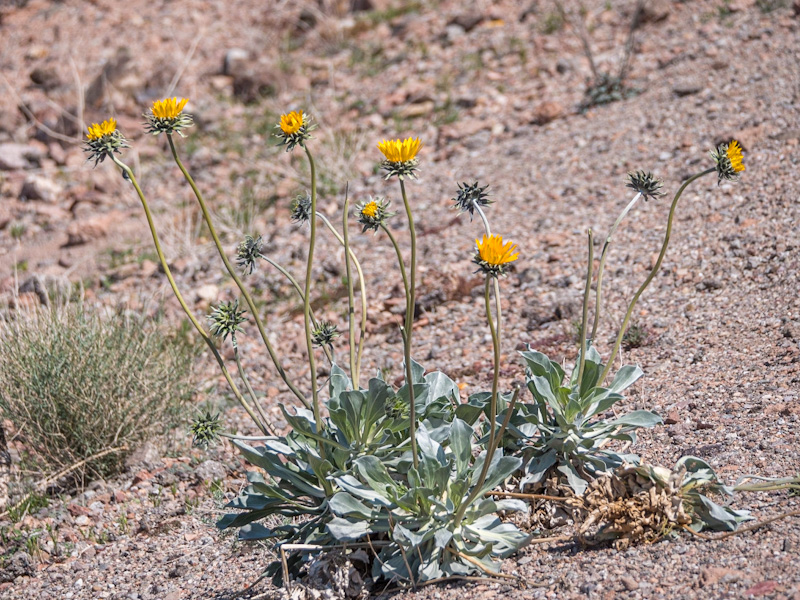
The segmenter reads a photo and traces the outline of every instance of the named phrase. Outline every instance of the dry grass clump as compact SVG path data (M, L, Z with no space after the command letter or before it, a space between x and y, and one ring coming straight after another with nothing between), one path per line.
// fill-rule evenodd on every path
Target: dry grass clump
M655 542L676 527L691 524L692 518L685 511L681 488L684 472L679 471L657 481L642 475L640 466L624 465L611 473L606 474L592 481L583 499L584 508L588 513L579 526L578 536L582 543L593 544L611 541L616 549L623 550L632 544Z
M173 340L156 327L117 314L103 317L89 312L82 306L72 305L19 316L15 321L0 323L0 334L4 347L0 355L0 415L12 422L25 450L24 459L36 470L50 475L89 459L69 474L76 484L84 478L106 477L120 471L129 452L146 439L165 432L176 423L179 411L191 394L190 374L194 351L184 343Z

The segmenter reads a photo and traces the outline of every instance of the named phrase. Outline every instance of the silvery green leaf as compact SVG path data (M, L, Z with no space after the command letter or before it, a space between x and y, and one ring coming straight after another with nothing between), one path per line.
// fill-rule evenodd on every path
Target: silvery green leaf
M565 475L568 483L578 497L582 496L588 487L588 482L581 478L574 466L568 462L557 467L557 470Z
M331 368L331 374L329 380L329 396L332 400L338 398L342 392L353 388L352 383L346 372L334 363Z
M506 456L502 456L497 460L493 458L488 475L480 491L481 494L490 491L498 486L511 476L522 464L522 460L518 457ZM495 453L495 458L499 452L499 451Z
M340 542L355 542L367 534L372 532L369 522L361 520L353 521L339 517L334 517L327 523L326 528L335 539Z
M391 507L393 503L387 496L364 485L353 476L345 474L339 477L335 477L334 480L339 487L356 497L371 503L378 504L385 507Z
M526 362L527 366L534 376L545 376L550 380L551 386L555 388L559 387L564 379L564 372L558 363L552 362L545 354L535 351L520 352Z
M532 536L524 533L511 523L503 523L496 515L487 515L470 524L465 525L464 528L472 533L483 542L492 544L492 555L505 558L517 551L529 542Z
M446 458L444 450L440 444L431 437L426 427L422 426L416 430L416 435L418 450L423 457L433 459L437 464L437 466L446 464Z
M348 493L344 492L338 492L329 499L329 506L334 515L341 517L353 517L365 519L370 519L376 516L376 512L372 510L361 502Z
M598 414L601 414L610 409L614 404L623 399L623 396L604 388L594 388L591 394L586 398L585 405L585 417L589 418Z
M420 581L428 581L441 578L443 573L439 565L439 560L430 560L423 564L420 570Z
M442 528L437 528L434 534L434 542L436 547L439 548L444 549L451 540L453 536L452 532L446 529Z
M412 358L411 361L411 366L412 382L415 384L419 384L424 383L424 378L425 368L417 362ZM404 374L405 372L405 363L403 363Z
M518 499L503 499L495 501L497 511L516 512L522 512L527 513L529 508L528 503Z
M589 345L586 355L584 366L583 378L581 382L581 386L580 395L583 396L585 392L595 387L598 378L603 366L601 356L593 345ZM579 374L579 367L581 356L580 350L575 362L575 366L571 374L570 381L570 387L574 389L577 385L577 381Z
M472 456L472 443L473 429L465 422L460 419L455 418L450 426L450 433L449 437L451 449L455 458L456 472L459 477L468 469Z
M238 538L241 540L257 540L266 539L274 536L275 535L272 530L258 523L251 523L244 526L239 529Z
M617 426L652 427L663 423L663 422L660 416L650 411L642 410L636 410L608 422L608 426Z
M377 457L373 455L366 455L355 460L354 464L358 473L365 481L370 488L388 497L387 490L396 486L396 482L393 480L382 461Z
M490 392L480 392L469 396L467 403L459 404L456 408L455 412L456 416L472 426L476 423L478 419L485 409L491 396Z
M643 374L642 369L637 365L625 365L616 374L611 384L608 389L612 392L620 393L629 387L639 379Z
M537 456L530 460L525 470L526 475L519 484L522 486L531 483L538 483L542 481L551 467L557 463L558 457L555 450L551 449L544 454Z
M442 372L436 371L424 376L424 382L428 384L430 390L429 394L432 401L442 398L447 398L448 401L453 400L458 402L460 395L458 387L454 381Z
M734 531L741 521L752 519L749 515L749 511L736 511L732 509L718 505L702 494L693 494L694 505L696 514L700 517L705 527L713 530L724 531Z

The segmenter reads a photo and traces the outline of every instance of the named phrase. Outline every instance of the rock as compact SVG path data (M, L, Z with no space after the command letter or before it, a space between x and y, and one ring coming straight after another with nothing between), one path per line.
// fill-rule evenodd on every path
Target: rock
M162 465L161 457L161 453L156 445L151 442L146 442L129 455L125 461L125 467L132 471L143 467L146 469L153 469Z
M20 285L18 290L20 294L32 293L36 295L42 305L49 306L51 298L60 302L66 301L70 298L72 291L72 283L65 277L50 275L42 275L34 274L28 278Z
M231 76L236 76L244 71L250 61L249 54L247 51L241 48L232 48L227 51L224 58L222 72L224 75Z
M124 77L129 74L132 66L132 53L127 47L121 47L117 49L115 56L108 61L100 72L92 81L88 87L85 96L85 106L96 109L100 109L103 103L109 83L116 84Z
M67 247L82 245L107 236L110 223L109 217L105 215L71 223L67 229L68 240L65 245Z
M703 587L707 587L715 585L722 581L733 583L741 579L745 574L741 571L720 567L706 567L700 571L700 582Z
M641 23L656 23L664 20L668 18L670 14L670 0L650 0L649 2L645 2L639 18Z
M543 125L552 121L560 117L564 114L564 108L560 103L553 101L545 101L537 106L532 117L531 122L538 125Z
M318 21L315 13L307 9L303 9L300 14L295 24L295 28L298 33L304 33L312 29L316 26Z
M762 596L772 594L780 585L778 581L772 580L759 582L747 589L744 593L745 596Z
M13 554L5 567L0 570L0 582L10 582L19 577L26 576L32 576L35 571L32 557L26 552L20 551Z
M638 590L640 586L638 582L632 577L626 576L621 578L621 582L627 591L633 591Z
M403 118L411 118L429 115L433 113L435 106L434 101L424 101L422 102L413 103L404 107L398 111L399 116Z
M0 170L18 170L27 169L38 165L38 161L43 157L43 152L34 146L14 143L5 143L0 145Z
M206 460L197 467L195 471L198 479L204 482L209 482L220 481L224 479L227 472L225 466L220 462L212 460Z
M196 291L196 295L197 299L205 302L212 303L218 300L220 293L218 286L211 284L206 284L199 287Z
M33 83L48 91L59 87L62 83L57 71L54 66L50 65L51 66L39 67L36 68L28 75Z
M672 90L677 96L682 97L698 93L704 88L698 80L688 79L674 84Z
M465 32L469 32L479 25L484 19L484 15L474 14L460 14L449 21L447 25L450 26L454 25L460 27Z
M265 97L274 96L276 92L275 82L277 78L273 71L262 68L249 70L235 75L233 79L233 93L236 98L246 104L254 103Z
M29 175L24 182L20 195L20 200L39 200L51 203L57 203L62 196L64 190L58 183L48 178L37 175Z

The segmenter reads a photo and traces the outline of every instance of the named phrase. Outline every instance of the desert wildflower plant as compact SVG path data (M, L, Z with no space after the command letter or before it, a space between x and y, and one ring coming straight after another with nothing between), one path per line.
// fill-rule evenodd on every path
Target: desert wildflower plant
M613 444L635 441L636 430L661 423L659 415L641 409L609 419L608 412L643 374L638 366L621 366L605 386L635 306L659 269L668 247L678 200L688 184L714 171L720 179L735 179L744 169L740 146L735 141L713 149L713 166L684 181L673 198L659 259L631 301L609 358L603 359L595 345L602 303L602 277L614 234L640 199L658 200L663 194L663 183L648 171L631 172L626 183L635 193L605 237L596 276L595 316L589 329L590 285L595 281L592 231L588 233L589 257L584 295L580 346L569 378L561 364L530 348L522 354L531 401L521 400L521 389L501 390L500 377L502 340L501 279L524 256L515 243L490 230L488 185L460 183L453 201L460 213L479 214L483 231L476 240L471 258L485 279L483 309L490 334L493 369L491 389L461 400L459 386L443 372L429 372L413 359L413 329L416 309L417 253L416 230L405 181L416 178L423 144L419 138L384 140L377 145L386 179L397 178L407 228L408 260L387 222L395 216L386 197L371 196L354 207L361 234L385 235L396 256L405 296L405 312L401 329L404 377L396 387L381 372L367 379L361 372L369 304L363 271L351 244L349 191L343 193L341 230L319 211L311 116L299 109L284 113L274 127L278 143L288 151L302 150L309 167L309 191L292 202L290 218L308 232L305 274L299 279L266 252L262 236L253 231L237 246L234 266L221 243L202 194L180 158L174 135L190 124L186 99L169 98L155 102L147 118L147 132L166 136L173 159L194 194L224 267L241 295L213 307L206 330L185 301L163 253L147 199L130 168L117 156L126 145L114 122L91 126L86 147L95 163L109 156L132 184L142 204L161 265L179 303L211 351L233 393L262 433L248 438L224 432L218 415L200 414L192 429L196 443L207 446L221 437L230 439L252 466L247 487L228 505L233 511L218 522L220 528L238 528L241 539L271 539L290 551L285 561L273 561L264 573L284 582L301 575L308 556L291 548L349 550L360 545L371 550L371 578L411 587L445 578L478 574L502 577L499 561L528 544L533 535L498 517L498 512L527 511L526 494L556 488L583 522L578 536L587 542L633 543L650 540L674 529L734 529L748 515L711 502L708 494L729 492L705 462L686 459L672 470L653 467ZM288 373L243 278L258 277L262 260L291 282L302 309L310 381L299 383ZM343 248L347 288L347 327L317 318L312 309L316 236L326 229ZM278 433L261 405L263 398L249 382L237 338L248 333L248 325L254 325L278 376L297 401L297 406L280 406L289 431ZM230 340L242 392L216 345ZM317 352L331 363L327 381L318 381ZM337 363L335 349L346 338L347 364ZM517 487L519 498L502 497L508 487ZM646 531L635 524L645 522L658 524Z

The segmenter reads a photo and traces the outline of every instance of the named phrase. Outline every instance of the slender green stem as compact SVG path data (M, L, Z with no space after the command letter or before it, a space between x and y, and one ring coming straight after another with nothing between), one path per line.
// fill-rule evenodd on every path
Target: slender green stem
M301 302L304 302L304 294L302 289L296 279L281 265L269 257L259 253L259 257L261 258L271 265L288 279L299 296ZM333 355L331 349L327 346L323 346L322 348L331 364L333 364ZM312 308L310 315L313 327L318 328L318 323Z
M593 234L590 228L587 233L588 241L588 264L582 311L582 320L580 333L581 341L580 359L579 363L577 385L578 390L580 390L585 366L585 362L587 347L587 339L586 332L588 324L588 306L591 289L594 253L593 246Z
M624 218L630 212L637 202L642 197L641 193L637 193L631 201L621 213L609 231L604 243L599 264L596 288L596 292L595 311L592 330L590 338L594 343L595 340L601 312L602 286L603 277L606 260L613 236Z
M245 370L242 364L239 352L238 344L235 340L235 336L232 336L234 352L234 357L240 377L243 382L252 402L269 431L272 435L277 435L268 418L264 412L259 402L256 394L250 383Z
M674 198L670 208L664 240L656 263L643 283L634 295L630 303L622 324L618 333L617 338L610 357L598 381L598 386L602 385L610 370L621 345L624 334L639 298L654 278L661 266L669 244L675 212L679 200L683 192L687 186L696 180L705 175L715 172L716 168L710 168L706 170L696 174L685 181L678 190Z
M356 269L359 279L359 283L361 302L361 311L360 334L356 360L357 368L359 372L362 360L363 350L365 344L367 319L367 302L366 285L360 263L352 249L346 246L343 236L339 233L328 219L323 214L316 212L317 217L320 218L333 235L346 250Z
M477 481L468 497L460 506L454 521L458 524L469 506L479 494L488 474L499 439L496 429L497 406L499 385L500 351L501 317L502 319L498 278L487 275L484 294L486 315L492 339L494 364L493 369L493 378L488 421L489 427L489 437L486 447L486 456ZM492 314L490 287L492 282L494 283L496 322Z
M407 301L408 303L409 291L409 284L404 261L399 247L395 238L389 229L381 222L380 228L386 233L392 244L396 253L402 277L405 295ZM405 333L403 330L403 337L405 340Z
M356 360L355 326L354 291L350 262L350 250L348 228L348 222L349 200L348 188L346 188L343 212L343 239L345 251L345 262L347 283L348 299L348 320L349 342L349 350L351 377L353 381L354 390L360 390L360 380L358 366Z
M317 432L321 433L324 425L320 413L315 354L312 338L312 329L310 319L310 294L313 274L312 272L314 253L316 241L316 219L312 218L310 222L310 234L306 272L304 296L303 301L304 325L310 371L312 391L312 406ZM317 194L315 164L311 154L307 147L304 147L310 166L311 186L311 215L316 214ZM324 446L319 445L320 452L324 459Z
M480 205L476 204L474 205L483 223L486 235L491 237L491 232L489 223L484 211L482 209Z
M172 135L168 135L167 137L174 160L190 186L200 206L204 219L226 269L242 294L250 310L259 332L272 361L281 378L287 386L304 405L308 409L308 402L302 393L289 379L268 337L257 308L252 298L235 269L227 257L212 221L208 208L198 187L178 156Z
M404 329L404 356L406 376L406 383L409 393L410 427L409 431L413 464L417 469L419 462L416 439L416 413L411 358L413 319L415 311L416 263L416 232L412 213L406 192L403 179L399 179L402 196L407 215L411 246L410 273L410 281L408 289L405 324Z
M134 187L142 204L160 263L175 296L183 310L206 344L216 360L225 379L239 402L263 433L267 434L266 424L260 422L252 408L241 393L232 378L212 339L207 333L191 311L178 288L165 257L158 237L153 218L149 205L131 169L111 153L110 158L123 171Z

